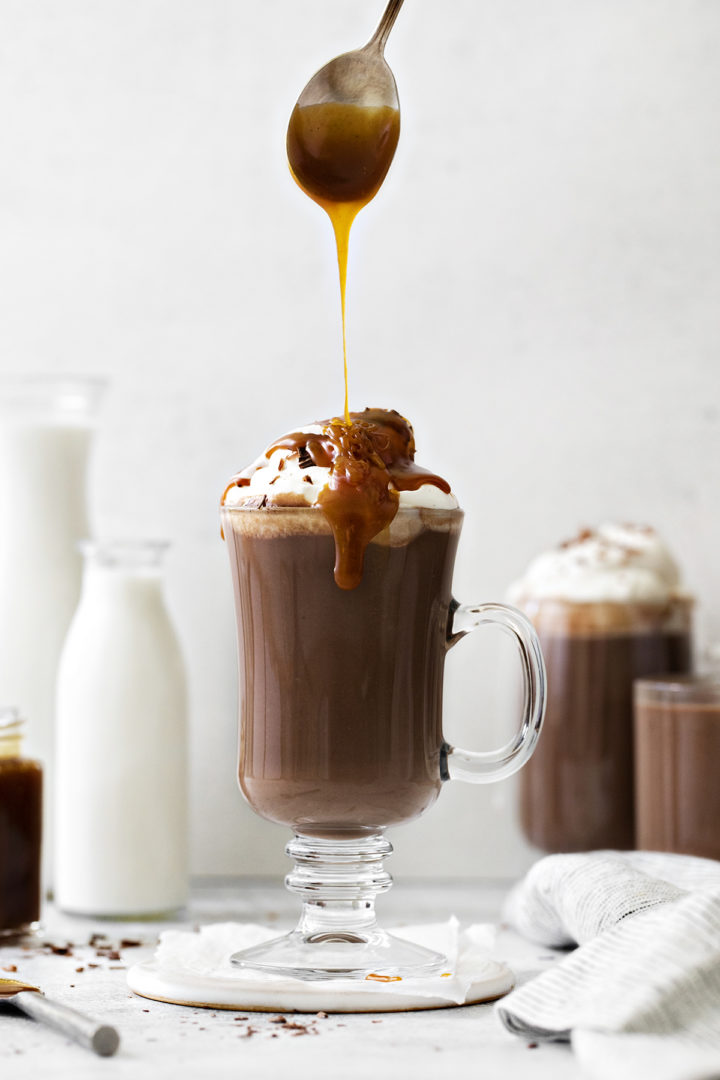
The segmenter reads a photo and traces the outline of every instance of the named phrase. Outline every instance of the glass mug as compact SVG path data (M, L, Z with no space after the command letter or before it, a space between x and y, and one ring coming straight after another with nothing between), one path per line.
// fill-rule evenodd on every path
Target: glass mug
M445 780L456 779L485 784L509 777L526 762L534 750L545 711L545 671L538 639L529 621L517 610L498 604L462 606L451 597L451 579L463 511L400 508L392 523L367 546L361 585L346 592L333 581L334 539L322 511L308 507L253 509L222 507L222 523L230 557L238 625L240 692L239 783L250 806L262 817L293 829L295 836L285 850L296 863L285 884L303 898L303 912L294 932L234 955L233 962L248 968L307 979L364 978L371 973L405 978L445 971L445 957L387 934L375 922L375 896L389 888L392 880L382 864L393 848L383 836L385 828L416 818L433 804ZM512 635L520 654L524 692L521 724L513 740L496 751L478 753L449 746L443 738L441 718L444 659L447 651L469 632L490 623Z

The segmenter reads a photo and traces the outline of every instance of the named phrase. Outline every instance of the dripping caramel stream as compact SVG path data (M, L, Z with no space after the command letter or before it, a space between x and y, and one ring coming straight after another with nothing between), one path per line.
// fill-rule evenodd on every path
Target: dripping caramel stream
M287 152L291 173L301 189L329 215L335 236L340 289L345 394L343 416L321 422L321 433L295 432L274 442L265 453L266 460L276 449L285 449L298 456L301 469L314 465L329 469L329 478L313 505L322 511L332 530L335 543L334 579L341 589L353 590L361 583L366 549L371 540L391 524L399 507L399 493L430 483L448 494L451 489L444 479L414 465L415 444L411 425L397 412L370 408L361 413L351 413L349 403L346 300L349 239L352 224L359 211L373 199L385 179L399 139L400 113L396 106L356 104L332 101L309 105L295 105L287 132ZM280 500L264 494L259 500L249 495L243 505L250 509L283 504ZM248 487L257 465L234 477L223 496L223 503L231 487Z
M346 423L350 424L349 397L349 384L347 350L347 327L346 304L347 274L350 230L353 222L363 203L342 203L334 204L327 202L323 205L330 218L333 228L336 243L340 290L341 307L344 384L344 418Z
M334 102L295 107L291 116L287 137L287 152L292 175L303 191L326 211L332 224L336 245L340 288L345 395L344 414L345 424L350 425L346 302L349 238L352 224L359 211L373 199L385 179L399 139L400 119L399 109L387 106L367 106Z

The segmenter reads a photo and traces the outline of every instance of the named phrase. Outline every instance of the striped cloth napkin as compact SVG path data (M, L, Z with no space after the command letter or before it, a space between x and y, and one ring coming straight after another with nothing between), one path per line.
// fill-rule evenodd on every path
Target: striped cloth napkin
M499 1017L511 1032L538 1041L569 1041L588 1075L603 1080L720 1080L720 862L686 856L643 852L597 852L588 854L554 855L540 860L508 897L504 916L522 935L548 947L580 946L549 969L508 995L496 1007Z

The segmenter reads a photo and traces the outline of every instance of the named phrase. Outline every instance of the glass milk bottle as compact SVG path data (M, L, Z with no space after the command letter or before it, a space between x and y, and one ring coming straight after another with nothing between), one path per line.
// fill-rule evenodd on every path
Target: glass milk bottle
M167 545L153 542L84 543L85 568L81 600L67 637L58 672L55 894L59 907L68 912L113 917L159 916L183 905L187 894L187 737L185 672L179 645L165 605L160 564Z
M104 384L101 380L81 377L7 377L0 379L0 700L21 702L28 718L27 750L30 757L40 759L45 770L44 851L43 860L45 884L51 886L53 755L55 684L59 654L80 593L82 563L77 543L89 533L86 508L86 472L98 405Z

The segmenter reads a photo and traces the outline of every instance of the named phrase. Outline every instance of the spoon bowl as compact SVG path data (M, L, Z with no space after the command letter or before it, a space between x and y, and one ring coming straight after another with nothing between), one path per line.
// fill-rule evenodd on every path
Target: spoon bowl
M371 41L361 49L348 52L335 58L321 68L309 81L298 98L297 107L331 104L400 108L395 78L380 49Z
M322 67L309 81L298 98L288 126L287 153L292 173L303 190L327 209L329 204L353 205L352 215L376 194L388 170L398 142L400 121L399 100L394 76L384 57L384 47L403 0L390 0L373 36L364 47L338 56Z
M307 83L297 102L298 107L334 103L351 105L399 108L399 101L394 76L384 57L385 44L404 0L390 0L374 34L364 47L340 55L321 68Z

